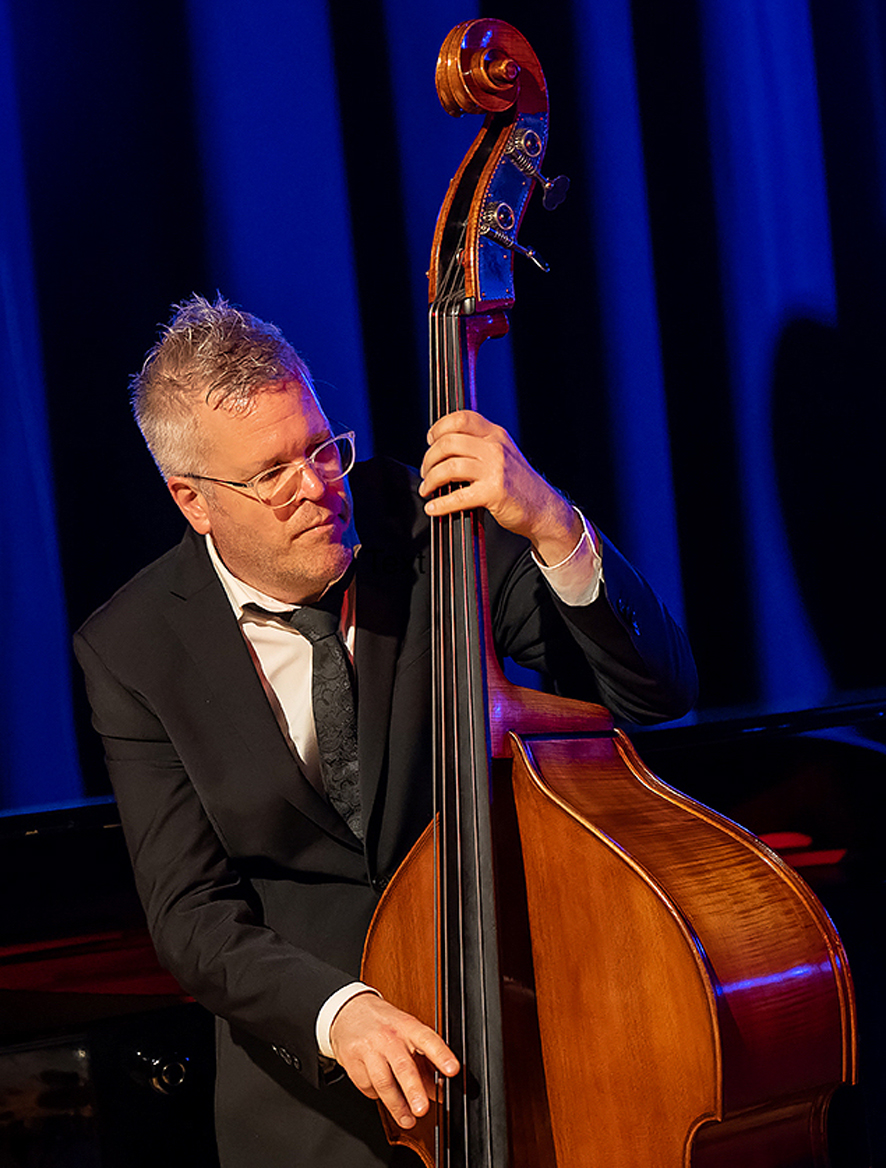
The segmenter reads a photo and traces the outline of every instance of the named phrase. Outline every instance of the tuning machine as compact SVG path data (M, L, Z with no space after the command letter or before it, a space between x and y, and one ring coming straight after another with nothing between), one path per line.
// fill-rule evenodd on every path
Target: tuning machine
M516 227L516 215L512 207L506 202L500 201L488 205L483 213L479 232L497 244L527 257L543 272L550 272L550 267L533 249L525 247L517 242L513 234Z
M563 202L568 192L570 183L568 177L562 175L552 180L547 179L537 168L543 152L543 143L541 137L534 129L515 126L505 149L506 154L518 169L538 181L543 188L542 205L546 210L553 210Z

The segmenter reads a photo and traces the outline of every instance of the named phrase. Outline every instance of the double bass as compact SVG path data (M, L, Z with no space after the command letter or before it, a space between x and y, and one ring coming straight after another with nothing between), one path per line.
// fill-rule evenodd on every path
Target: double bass
M382 1108L388 1139L413 1149L428 1168L827 1168L827 1112L836 1088L856 1081L854 990L840 938L814 894L794 871L746 830L663 783L646 768L605 708L513 686L503 674L488 632L482 517L472 512L432 520L435 802L433 820L394 876L380 901L365 942L362 979L438 1031L462 1061L462 1075L439 1083L439 1102L411 1130L400 1129ZM532 188L540 184L548 209L563 199L567 183L541 173L549 128L545 76L527 39L505 22L482 18L456 26L443 44L437 66L437 91L447 113L484 115L482 127L451 182L435 228L430 273L431 420L476 403L475 366L480 344L507 331L506 311L514 304L514 253L542 262L516 239Z

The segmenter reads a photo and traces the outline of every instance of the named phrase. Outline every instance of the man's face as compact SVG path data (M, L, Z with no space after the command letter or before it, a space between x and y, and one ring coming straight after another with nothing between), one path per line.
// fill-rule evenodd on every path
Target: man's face
M221 485L207 485L207 491L185 491L175 485L184 481L172 477L168 482L175 499L197 531L210 532L222 561L237 577L286 604L315 600L328 584L344 572L351 559L354 534L351 526L352 504L346 478L327 485L309 469L303 474L301 490L292 503L278 510L271 509L250 494ZM198 415L209 453L207 473L216 478L241 482L282 463L301 460L332 433L313 392L295 380L261 392L244 412L200 403Z

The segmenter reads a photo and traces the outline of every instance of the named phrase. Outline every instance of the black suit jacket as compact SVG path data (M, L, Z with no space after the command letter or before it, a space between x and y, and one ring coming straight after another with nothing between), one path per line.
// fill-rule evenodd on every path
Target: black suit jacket
M238 625L200 537L189 529L180 545L141 572L85 623L74 638L131 852L136 879L158 954L186 990L232 1027L220 1066L220 1091L229 1111L237 1111L238 1083L253 1076L240 1101L247 1119L272 1095L279 1096L277 1123L298 1146L305 1130L340 1120L324 1113L322 1070L313 1033L317 1011L330 994L357 976L365 931L381 890L431 816L428 528L410 471L398 464L379 461L355 467L352 484L361 550L357 560L355 665L358 688L359 752L365 826L363 845L301 773L278 727ZM499 652L553 676L564 693L605 703L619 718L642 722L682 715L694 699L695 672L685 638L647 585L608 543L604 551L605 595L586 608L570 609L555 599L532 562L526 542L487 521L491 614ZM247 1143L225 1163L276 1163L271 1152ZM321 1164L379 1163L342 1150ZM300 1100L285 1124L287 1098Z

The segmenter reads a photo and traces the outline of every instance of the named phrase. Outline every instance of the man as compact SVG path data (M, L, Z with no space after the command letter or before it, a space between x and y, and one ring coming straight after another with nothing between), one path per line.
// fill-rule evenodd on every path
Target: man
M222 1165L244 1168L300 1165L358 1168L416 1160L410 1152L388 1150L373 1100L380 1099L404 1128L429 1107L430 1071L457 1075L458 1059L437 1034L357 981L365 931L382 889L431 817L428 518L462 508L485 507L493 632L500 652L552 675L565 693L605 703L619 717L639 722L681 716L694 700L695 672L685 638L647 586L596 530L528 465L505 432L470 410L446 416L432 427L420 478L384 459L353 466L352 436L336 432L317 401L307 368L276 328L226 304L195 298L181 306L133 383L134 409L146 441L189 528L181 544L139 574L82 626L75 639L120 809L139 889L158 954L186 990L218 1016L217 1131ZM330 596L357 683L358 786L349 812L334 808L311 706L312 643L294 627L299 612L327 607Z

